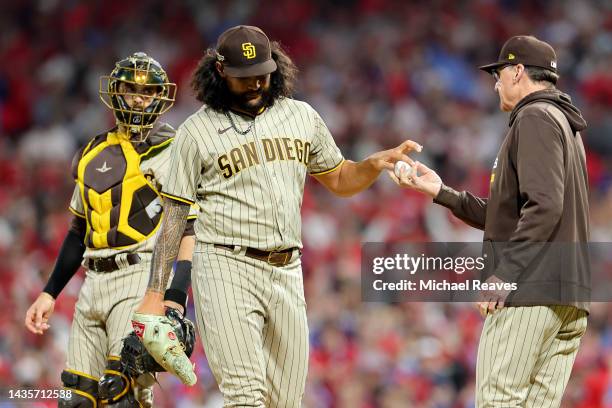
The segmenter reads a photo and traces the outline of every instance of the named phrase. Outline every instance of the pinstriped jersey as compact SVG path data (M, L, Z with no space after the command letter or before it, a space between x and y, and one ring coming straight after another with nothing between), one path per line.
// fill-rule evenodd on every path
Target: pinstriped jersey
M166 182L171 148L162 148L152 154L144 155L140 161L140 170L148 182L156 191L160 190L162 185ZM119 248L106 247L100 248L96 248L91 245L86 245L86 250L83 257L106 257L125 252L129 253L136 252L153 252L157 232L145 239L131 245ZM78 183L77 183L73 192L69 208L72 213L80 217L87 219L85 215L86 210L83 201L82 191ZM174 137L174 130L168 124L163 124L154 130L156 133L150 137ZM159 216L163 210L162 205L153 205L157 202L153 202L143 212L142 216L146 216L152 219ZM111 172L116 164L110 161L105 161L102 167L95 170L100 174L96 177L101 178ZM193 205L190 211L189 217L193 218L197 217L197 206ZM109 135L116 134L109 131Z
M195 226L197 240L201 242L245 246L268 250L301 247L301 208L306 174L316 175L336 170L344 160L327 127L317 112L307 103L287 98L281 98L253 119L233 112L217 112L204 105L180 126L171 149L171 160L168 180L162 188L162 195L188 203L197 202L201 212Z

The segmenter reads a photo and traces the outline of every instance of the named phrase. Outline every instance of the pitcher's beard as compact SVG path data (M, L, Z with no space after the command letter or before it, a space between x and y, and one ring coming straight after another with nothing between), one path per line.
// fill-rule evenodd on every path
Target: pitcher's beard
M236 107L242 110L255 114L259 112L262 108L267 105L270 97L270 91L262 91L258 93L260 97L256 99L252 99L252 94L247 93L238 95L232 95L233 103Z

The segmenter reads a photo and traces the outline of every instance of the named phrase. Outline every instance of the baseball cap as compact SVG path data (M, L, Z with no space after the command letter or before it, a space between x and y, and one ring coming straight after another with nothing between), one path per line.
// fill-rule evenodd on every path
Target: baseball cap
M249 77L269 74L277 69L277 64L272 58L270 41L266 35L260 28L254 26L240 25L231 28L222 33L218 39L217 44L217 58L224 64L224 72L233 77Z
M547 69L555 73L557 72L557 59L554 49L547 43L532 36L521 35L512 37L504 44L499 55L497 62L479 67L479 69L483 70L491 74L498 68L508 64L513 65L522 64L528 66L533 66Z

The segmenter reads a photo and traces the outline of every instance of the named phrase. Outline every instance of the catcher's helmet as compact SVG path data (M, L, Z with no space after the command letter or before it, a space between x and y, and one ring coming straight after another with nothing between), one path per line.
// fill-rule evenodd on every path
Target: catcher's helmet
M143 133L152 127L158 116L169 110L175 102L176 84L170 82L166 73L158 62L143 52L136 52L127 58L117 62L110 76L101 76L99 89L100 97L105 105L112 109L118 125L123 125L132 133ZM159 88L152 101L143 111L129 106L124 97L127 93L118 91L120 82L143 86L155 86ZM146 95L140 95L146 99L151 97Z

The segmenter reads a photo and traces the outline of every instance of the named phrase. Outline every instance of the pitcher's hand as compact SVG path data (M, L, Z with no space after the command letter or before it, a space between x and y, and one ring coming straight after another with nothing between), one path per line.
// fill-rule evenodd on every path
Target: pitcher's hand
M164 315L146 314L135 312L132 317L132 325L135 333L141 340L143 344L149 353L155 360L159 364L169 372L177 376L184 384L192 386L196 383L197 379L194 369L194 365L189 359L185 353L184 347L179 341L170 320Z
M403 143L396 147L391 149L377 152L369 156L367 159L375 169L379 171L385 170L393 170L396 162L399 161L404 161L412 164L413 160L406 154L414 151L421 152L422 146L411 140L405 140Z
M185 385L194 385L197 380L194 370L194 366L185 353L184 346L180 344L172 324L165 313L163 294L152 291L147 291L140 305L132 316L132 325L135 333L140 339L149 353L155 360L159 364L169 372L177 376Z

